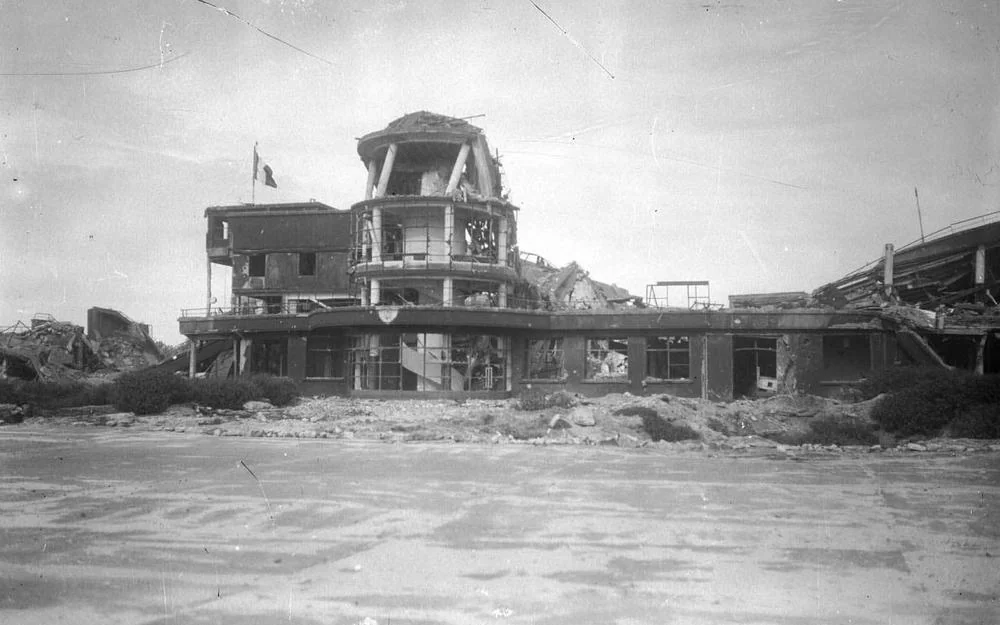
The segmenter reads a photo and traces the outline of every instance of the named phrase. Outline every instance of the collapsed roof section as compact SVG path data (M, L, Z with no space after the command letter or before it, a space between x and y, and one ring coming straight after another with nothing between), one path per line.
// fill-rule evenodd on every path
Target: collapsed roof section
M522 255L519 274L529 284L542 307L553 309L586 310L595 309L611 309L635 304L638 299L622 287L593 280L587 271L574 261L561 268L556 268L539 257L532 255Z
M997 301L990 291L1000 285L1000 223L988 223L980 226L951 232L923 242L915 242L895 251L888 245L886 255L837 281L822 286L813 292L812 297L818 305L842 308L859 308L896 303L932 310L940 306L984 311L989 307L997 307Z

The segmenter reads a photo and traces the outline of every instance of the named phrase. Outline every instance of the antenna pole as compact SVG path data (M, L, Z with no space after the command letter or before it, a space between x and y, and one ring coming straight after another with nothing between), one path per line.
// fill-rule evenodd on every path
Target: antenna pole
M922 222L922 216L919 201L919 197L916 185L914 191L916 202L916 207L917 211L921 237L921 243L925 242L923 225Z

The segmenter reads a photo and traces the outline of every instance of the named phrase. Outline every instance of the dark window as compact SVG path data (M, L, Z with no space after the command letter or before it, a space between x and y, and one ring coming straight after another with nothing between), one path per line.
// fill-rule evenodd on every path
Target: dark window
M506 366L507 354L502 337L486 335L406 333L360 336L352 337L348 372L353 390L455 391L501 391L507 388Z
M219 218L210 218L209 221L210 239L218 241L226 238L226 233L225 222Z
M277 376L283 376L287 374L287 342L282 339L257 339L252 342L250 362L250 370L254 373L265 373Z
M422 172L415 172L393 171L390 177L390 181L387 187L387 195L420 195L421 188Z
M266 254L258 254L249 256L249 277L264 277L266 268Z
M344 340L340 337L317 335L307 337L306 378L341 378L345 376L343 370L346 353L344 347Z
M314 276L316 272L316 253L299 253L299 276Z
M658 337L647 337L646 346L646 374L648 378L675 380L690 379L690 342L688 336L660 336Z
M628 347L626 338L598 338L587 340L587 347L585 371L585 379L589 380L609 382L617 382L628 381Z
M401 225L397 224L385 224L383 228L382 252L383 260L402 260L404 247L403 238L403 229Z
M528 340L526 355L526 370L528 379L558 380L565 378L563 339L558 338Z

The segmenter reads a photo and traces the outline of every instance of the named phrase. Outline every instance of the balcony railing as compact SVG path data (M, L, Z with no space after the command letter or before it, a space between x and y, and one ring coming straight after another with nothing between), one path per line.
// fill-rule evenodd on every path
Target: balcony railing
M577 299L561 302L524 298L507 297L507 307L498 307L498 295L485 293L480 296L471 296L464 302L448 306L438 303L428 305L412 304L379 304L373 308L383 307L470 310L534 310L542 312L564 312L579 311L619 313L643 308L623 303L617 303L612 307L606 301ZM194 308L182 309L181 318L239 317L244 318L275 316L305 316L316 313L352 310L366 310L374 307L356 305L331 307L325 308L319 305L305 306L303 302L287 302L271 304L247 305L230 307Z

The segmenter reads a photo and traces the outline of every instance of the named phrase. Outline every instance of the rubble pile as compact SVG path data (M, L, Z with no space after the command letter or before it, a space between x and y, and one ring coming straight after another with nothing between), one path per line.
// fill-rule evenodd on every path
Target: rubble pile
M145 367L157 363L161 359L158 351L147 334L138 326L110 334L99 339L88 337L83 327L69 322L59 321L48 315L36 315L29 325L20 322L0 332L0 378L49 381L78 379L102 370L123 371Z

